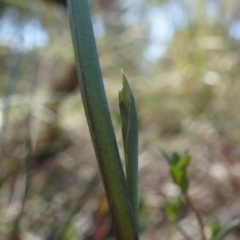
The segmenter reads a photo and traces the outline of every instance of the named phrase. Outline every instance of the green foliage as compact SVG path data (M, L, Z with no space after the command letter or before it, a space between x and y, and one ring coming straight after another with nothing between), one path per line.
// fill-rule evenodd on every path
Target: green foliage
M189 185L189 181L187 175L187 167L189 166L190 162L190 157L189 155L185 155L181 156L177 153L174 153L170 156L165 153L164 156L167 160L169 162L170 168L170 172L172 177L174 181L181 189L183 193L186 193L188 189Z
M198 223L199 228L201 236L201 240L207 240L206 237L204 229L204 225L203 220L200 213L195 206L193 202L187 193L189 185L189 181L187 175L187 169L190 163L190 156L186 153L182 156L181 157L178 153L174 153L170 156L163 150L159 149L163 152L163 155L167 160L170 166L170 173L174 182L180 187L181 191L182 194L188 206L194 214ZM173 204L169 204L167 205L169 214L168 215L172 218L176 217L181 208L181 205L179 208L179 203L175 205Z
M215 220L211 225L211 235L210 240L214 240L216 236L217 236L221 229L221 226L219 220Z
M206 173L213 162L206 159L214 159L218 165L226 158L231 170L239 159L236 154L240 142L238 128L240 120L239 109L239 91L240 87L239 74L239 39L231 37L232 29L236 33L240 32L233 27L239 20L238 1L181 1L175 0L143 1L138 4L137 11L132 11L136 4L126 5L126 1L100 1L91 1L92 18L96 27L96 34L101 63L113 120L115 120L114 113L118 114L116 93L119 88L117 73L122 66L131 78L131 85L136 91L135 98L137 103L141 108L141 136L145 143L140 145L140 151L144 153L153 142L162 142L174 149L193 147L196 159L201 159L203 153L206 157L203 164L196 160L193 164L206 179L201 182L200 178L187 179L187 169L181 166L187 163L176 164L178 157L168 156L177 166L171 164L171 175L182 191L189 188L187 181L193 181L202 188L212 187L209 200L218 198L217 205L201 203L205 216L214 209L214 213L227 207L225 203L238 201L236 194L223 194L222 188L215 187L221 185L221 180L216 180ZM0 141L5 150L1 150L0 209L12 209L16 192L22 192L18 188L19 176L23 171L23 159L29 150L25 143L30 134L35 154L32 158L31 172L38 173L30 177L31 187L19 226L20 233L31 231L37 237L44 239L45 228L51 229L63 223L63 215L67 220L72 208L79 198L74 189L84 192L85 176L78 177L85 165L81 163L91 151L91 145L87 136L83 111L78 111L76 107L83 109L78 95L70 94L66 97L62 96L62 91L55 87L48 89L49 85L64 82L73 65L72 45L70 41L69 26L65 12L62 8L39 1L1 0L0 4L1 20L1 32L4 37L4 24L8 22L10 28L15 34L12 40L8 36L0 45L1 79L0 84L2 95L2 127L6 128L1 133ZM32 22L39 23L48 35L50 40L46 46L28 51L21 48L15 40L20 36L25 44L24 36ZM152 34L153 25L149 16L153 16L155 24L161 18L163 26L171 32L171 36L164 44L164 53L156 60L144 57L146 51L159 41L158 34ZM6 233L11 231L14 219L10 220L1 215L0 235L7 239ZM50 129L60 124L64 132L47 140L43 135L53 135ZM216 239L220 239L232 228L226 223L222 228ZM15 59L20 54L22 58L18 73L13 75L15 66ZM57 110L49 107L49 101L56 103L60 106ZM157 190L149 187L148 191L142 192L144 196ZM71 176L71 187L63 187ZM98 36L99 24L101 25L104 33ZM149 205L153 213L156 206L150 201ZM44 162L44 169L40 168L36 161ZM156 52L162 48L160 42L155 46ZM145 218L147 222L152 220L150 212ZM159 231L166 233L165 222ZM116 133L120 135L119 126L116 124ZM61 141L71 143L62 147ZM75 164L68 164L70 156ZM32 209L33 202L40 206ZM45 125L50 125L49 129L43 131ZM60 170L54 163L58 164L60 155ZM217 234L216 225L211 232ZM145 185L144 179L141 175L141 184ZM52 154L45 154L54 147ZM213 15L208 11L214 7ZM49 216L61 215L57 219ZM71 76L65 81L71 83ZM224 188L230 186L224 181ZM151 14L157 10L161 14ZM30 87L36 81L36 87ZM94 167L94 161L88 164ZM85 133L78 134L79 129ZM42 214L42 210L50 214ZM26 134L28 127L31 132ZM13 195L13 200L7 197ZM133 16L135 20L129 21ZM164 183L160 182L158 188ZM34 32L29 34L34 37ZM161 202L159 207L163 207ZM140 225L142 220L140 215Z
M182 199L181 195L179 196L174 200L166 200L165 203L165 211L169 220L175 221L179 218L182 211L183 203L182 204Z
M70 24L75 55L80 90L91 136L94 148L105 189L114 227L116 239L124 239L133 240L138 239L137 225L134 217L129 198L126 190L127 188L120 157L110 115L103 83L97 51L93 30L88 2L87 0L68 0L68 5ZM138 204L135 204L135 206L138 212ZM136 189L136 182L134 181L135 187Z
M122 123L122 135L124 146L124 151L126 170L126 178L129 195L135 221L138 226L138 214L139 210L138 203L138 123L137 112L134 97L130 86L125 75L122 70L122 82L123 86L119 94L119 102L120 112Z
M71 225L69 225L66 229L63 235L60 240L73 240L75 236L75 230L73 226Z

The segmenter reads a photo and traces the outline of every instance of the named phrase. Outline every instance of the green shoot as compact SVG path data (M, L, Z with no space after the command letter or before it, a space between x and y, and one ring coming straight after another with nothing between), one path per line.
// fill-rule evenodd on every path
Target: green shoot
M188 194L189 182L189 180L187 176L187 169L190 163L190 156L187 154L183 154L185 155L181 156L177 153L173 153L170 157L167 153L160 149L162 153L163 152L164 152L163 156L165 157L168 162L170 166L170 173L174 182L180 187L183 197L187 205L191 210L194 214L198 223L200 231L201 236L201 240L205 240L207 239L205 235L203 221L200 213L196 207L192 200Z
M138 225L138 210L139 212L138 205L138 124L137 113L134 98L129 84L123 71L121 71L123 88L119 93L119 101L120 111L122 123L122 134L124 146L124 150L126 170L126 175L127 185L129 193L131 205L133 210L133 214L136 222Z
M79 84L86 116L100 171L106 193L107 199L113 222L116 239L124 239L133 240L138 239L138 235L135 221L134 220L123 170L115 136L111 119L108 106L100 68L96 45L93 30L89 6L87 0L68 0L68 7L72 37L78 75Z

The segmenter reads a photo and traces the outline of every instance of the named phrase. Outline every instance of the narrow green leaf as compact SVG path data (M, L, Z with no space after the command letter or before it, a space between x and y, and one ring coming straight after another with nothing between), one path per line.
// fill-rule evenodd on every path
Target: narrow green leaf
M182 157L181 157L177 164L177 166L179 169L183 169L184 170L189 166L190 162L190 156L186 155Z
M176 167L171 167L170 172L173 179L176 184L180 186L183 176L183 174L181 170Z
M187 193L189 186L189 182L186 174L186 172L183 176L180 186L183 193Z
M126 177L128 190L129 192L130 200L133 211L134 217L137 224L138 222L138 210L139 212L138 205L138 124L137 113L134 98L129 84L122 70L122 82L123 86L121 91L119 93L119 102L120 112L122 123L122 135L123 139L125 160L126 168Z
M126 180L125 179L120 157L114 132L102 79L92 24L89 6L87 0L68 0L68 7L70 23L78 75L79 84L83 103L90 131L91 136L98 162L99 167L107 197L108 203L112 218L116 239L122 240L123 239L133 240L138 239L138 235L127 190Z
M160 147L159 148L159 149L163 156L168 162L170 165L171 163L171 157L165 150Z
M171 161L171 165L175 165L173 166L177 165L180 160L180 155L178 153L174 152L172 155Z
M211 240L215 238L220 231L221 230L221 226L219 221L217 220L215 220L211 225L211 239L210 237Z
M170 170L171 175L175 183L180 187L184 194L185 193L186 193L188 189L189 185L189 182L187 176L186 171L176 167L171 167Z
M75 236L75 231L73 226L71 225L69 225L68 228L67 227L62 238L60 239L63 240L73 240Z

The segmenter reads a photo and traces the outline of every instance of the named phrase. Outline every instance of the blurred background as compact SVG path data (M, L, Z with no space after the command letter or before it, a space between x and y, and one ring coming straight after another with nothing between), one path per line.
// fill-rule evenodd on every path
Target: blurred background
M124 69L133 90L138 109L140 126L139 168L140 220L141 240L160 239L179 240L184 239L176 228L176 223L168 221L164 208L165 199L177 197L180 191L171 180L168 165L162 156L160 147L171 153L189 151L192 161L188 174L191 181L189 193L196 205L203 215L208 233L210 224L218 218L223 225L240 215L240 149L240 78L240 1L234 0L90 0L93 24L104 82L112 118L121 156L123 156L120 115L118 105L118 93L121 87L120 68ZM0 239L18 240L89 239L99 240L114 239L106 201L98 170L79 92L65 0L47 0L0 0L0 87L1 91L0 118ZM194 217L186 206L178 222L190 236L199 236L199 230ZM239 231L235 231L225 239L232 240L239 239L240 235Z

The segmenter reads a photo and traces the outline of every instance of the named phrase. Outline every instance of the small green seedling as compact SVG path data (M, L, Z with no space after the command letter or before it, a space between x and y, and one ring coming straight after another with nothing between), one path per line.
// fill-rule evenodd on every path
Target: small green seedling
M180 187L183 193L186 193L188 189L189 185L189 182L187 176L187 167L189 166L190 162L190 156L186 154L186 155L181 156L177 153L173 153L172 156L170 156L165 153L164 156L167 160L170 166L170 171L172 178L176 184Z
M203 221L201 215L195 206L192 200L188 194L189 182L187 175L187 169L190 163L190 156L187 154L183 154L185 155L181 156L177 153L174 152L172 155L168 155L164 150L160 149L164 157L168 161L170 168L170 173L174 182L179 186L181 190L181 194L185 201L187 205L191 210L194 214L198 223L200 231L201 236L201 240L205 240L207 239L205 235ZM171 205L173 211L174 209L172 204L172 206ZM166 208L166 212L170 210L169 209L167 210ZM168 203L168 209L170 205Z

